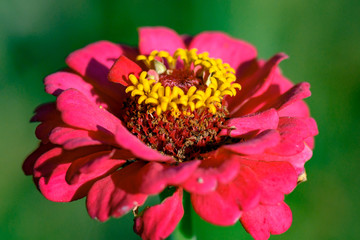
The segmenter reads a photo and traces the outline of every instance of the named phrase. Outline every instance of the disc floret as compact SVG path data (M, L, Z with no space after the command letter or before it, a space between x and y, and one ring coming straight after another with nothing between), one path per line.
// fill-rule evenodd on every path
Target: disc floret
M129 74L129 80L133 84L127 87L126 92L131 93L131 97L137 97L137 104L151 105L158 115L168 110L172 111L175 116L184 113L194 112L196 110L202 111L206 109L209 113L214 114L221 108L223 99L225 95L236 96L236 89L241 89L240 84L233 82L236 80L235 71L229 64L223 63L221 59L210 58L207 52L197 54L197 49L185 50L187 49L177 49L173 55L165 51L152 51L149 56L139 55L136 60L143 62L148 68L148 71L142 71L138 78L133 74ZM170 87L168 83L170 79L173 83Z

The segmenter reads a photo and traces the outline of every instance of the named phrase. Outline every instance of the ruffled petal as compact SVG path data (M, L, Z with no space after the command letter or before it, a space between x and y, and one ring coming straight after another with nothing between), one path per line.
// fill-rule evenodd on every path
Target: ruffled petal
M255 137L245 141L233 144L228 145L224 145L220 148L230 150L237 153L245 154L249 155L254 154L259 154L263 153L266 149L276 146L280 141L280 135L276 130L270 129L271 130L266 130L256 136Z
M298 176L295 170L290 163L286 162L265 162L259 161L243 160L242 163L250 167L256 174L260 182L261 188L261 196L260 201L264 204L275 204L279 202L284 200L284 194L290 194L297 185Z
M252 210L244 212L241 218L241 222L247 232L249 232L255 240L265 240L269 238L271 234L280 234L285 232L291 226L292 220L292 214L290 209L283 201L275 205L260 205L256 208Z
M131 193L157 194L164 190L166 186L171 185L179 185L189 178L189 177L194 171L200 163L199 161L191 161L182 163L177 166L167 165L169 164L163 164L156 162L140 162L140 161L131 164L118 171L113 175L119 179L118 186L125 190L126 192Z
M232 68L237 69L242 65L247 63L253 60L257 57L257 51L253 46L248 43L231 37L223 33L219 32L204 32L194 37L194 38L190 44L189 49L195 48L198 49L198 53L209 52L209 56L213 58L218 58L222 59L224 63L228 63Z
M70 184L76 184L85 182L89 180L89 179L93 179L110 173L110 172L114 171L121 166L126 162L126 160L116 159L112 159L114 154L115 150L111 151L107 151L97 152L75 160L71 164L66 174L66 181Z
M135 218L134 223L134 231L141 236L142 240L161 240L166 238L173 232L177 225L180 221L184 214L184 211L182 203L182 197L183 193L181 188L177 189L173 195L165 199L161 204L153 206L144 210L144 211L140 216Z
M201 162L197 160L181 163L177 166L173 166L152 162L148 163L144 168L139 171L138 176L142 175L142 181L138 184L139 188L139 192L150 194L155 194L161 192L166 186L171 185L175 186L180 185L190 177L191 175L197 168L200 163Z
M106 177L96 182L91 188L87 196L86 204L88 212L91 217L99 220L100 221L106 221L110 216L115 217L119 217L124 215L136 207L142 205L146 201L147 195L142 194L138 193L134 194L128 193L118 186L119 183L122 179L118 177L119 175L115 173L115 174Z
M97 147L91 147L69 151L65 151L58 147L53 148L41 155L36 161L34 167L34 178L39 180L37 182L39 189L46 198L52 201L61 202L66 202L75 200L84 197L93 183L98 179L89 178L82 182L77 184L69 185L65 179L66 174L71 164L75 159L83 157L96 152L104 150L104 146L99 146Z
M281 117L279 123L278 129L281 136L281 140L279 144L269 150L270 153L281 155L294 155L302 152L305 147L304 140L309 137L317 135L318 133L317 125L314 119L310 118Z
M212 191L214 191L219 183L227 183L233 180L237 175L239 170L240 164L238 160L231 154L227 154L223 156L213 156L202 160L201 164L186 181L182 185L184 188L186 190L193 193L203 194Z
M245 159L249 159L257 161L267 161L272 162L270 161L288 162L293 166L296 171L297 175L299 175L304 172L304 164L312 157L312 153L313 153L310 147L306 146L305 147L300 153L293 155L288 156L271 154L272 153L267 153L266 150L263 154L255 155L247 155Z
M164 27L143 27L139 29L139 47L140 53L146 55L150 54L154 50L161 51L161 50L169 52L171 55L179 48L185 49L185 45L182 39L174 30Z
M236 118L231 118L227 121L225 123L227 127L232 128L228 130L224 128L218 135L228 135L232 137L237 137L251 133L255 131L260 132L269 129L276 129L279 121L279 117L275 109L269 109L269 110L259 113L248 115L242 117Z
M244 166L240 169L238 176L234 180L227 184L221 184L213 191L206 194L192 194L191 198L194 209L203 219L213 224L226 226L235 224L238 219L240 218L242 210L246 210L254 208L259 202L261 191L260 185L255 173L248 167Z

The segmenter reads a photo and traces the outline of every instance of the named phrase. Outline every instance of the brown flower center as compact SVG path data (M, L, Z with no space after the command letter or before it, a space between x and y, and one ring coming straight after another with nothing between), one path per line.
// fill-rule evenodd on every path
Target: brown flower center
M164 51L154 51L148 56L140 55L137 59L143 61L149 70L141 72L140 77L130 74L129 79L133 85L127 87L126 92L132 94L124 104L124 121L128 129L142 141L149 146L165 154L174 156L177 161L184 161L199 158L201 154L217 148L223 140L218 135L228 114L226 107L222 105L224 95L234 96L237 90L242 87L237 83L233 83L236 79L233 69L219 59L210 58L207 53L196 54L196 49L189 50L179 49L172 56Z

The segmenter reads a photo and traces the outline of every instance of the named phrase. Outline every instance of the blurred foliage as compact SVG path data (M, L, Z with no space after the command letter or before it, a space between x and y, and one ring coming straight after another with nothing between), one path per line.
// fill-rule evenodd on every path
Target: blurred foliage
M54 99L44 93L42 82L43 77L65 66L64 59L69 53L90 43L102 39L134 45L138 44L136 28L140 26L165 25L179 32L193 35L206 30L220 30L247 41L257 47L260 58L268 58L278 52L286 52L291 58L281 63L284 74L295 82L307 81L311 83L313 96L307 100L319 126L320 134L317 138L313 159L306 164L309 181L300 185L286 199L293 212L293 226L284 234L270 239L357 239L360 235L359 206L360 134L359 116L360 90L359 84L360 64L360 2L356 0L320 0L316 1L292 0L263 1L259 0L245 1L196 1L192 0L176 1L159 0L155 1L63 0L1 0L0 5L0 104L1 108L0 141L1 162L0 175L0 239L139 239L132 231L132 216L128 215L122 218L100 223L87 216L84 200L71 203L56 203L48 201L37 191L30 178L23 175L21 168L22 160L38 145L34 135L35 124L28 123L34 108L39 104ZM232 227L215 227L203 221L194 214L194 227L199 239L251 239L244 231L239 223Z

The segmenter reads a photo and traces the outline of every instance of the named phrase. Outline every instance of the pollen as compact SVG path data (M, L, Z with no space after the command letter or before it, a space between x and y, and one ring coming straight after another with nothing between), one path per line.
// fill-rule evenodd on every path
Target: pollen
M235 82L236 78L234 69L227 63L223 63L221 59L210 58L207 52L198 54L196 49L187 50L178 48L172 56L167 51L152 51L149 56L141 55L137 57L137 61L142 61L147 67L149 71L142 71L138 78L132 74L129 75L129 79L132 84L126 88L126 92L140 105L149 105L152 110L156 112L158 116L167 111L171 112L173 116L186 115L190 115L196 111L201 112L205 110L211 114L216 114L217 110L222 108L222 101L225 96L236 96L236 89L241 89L241 85Z

